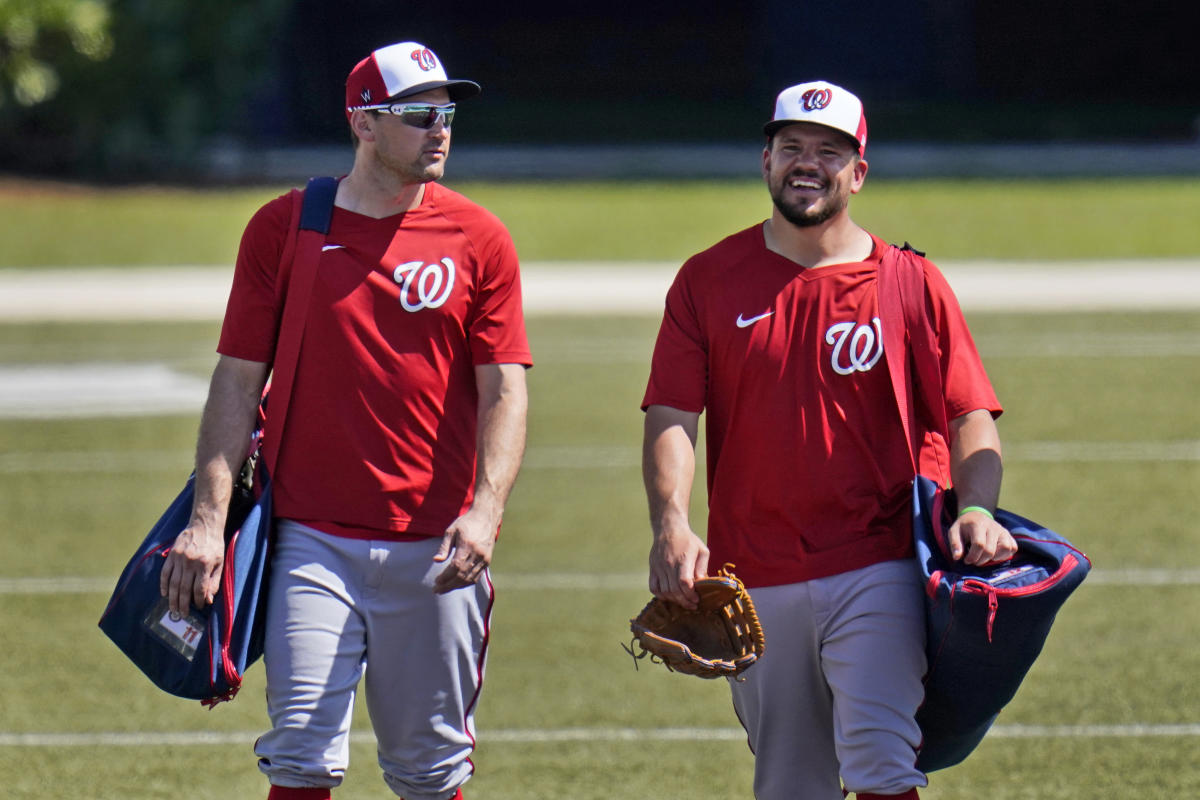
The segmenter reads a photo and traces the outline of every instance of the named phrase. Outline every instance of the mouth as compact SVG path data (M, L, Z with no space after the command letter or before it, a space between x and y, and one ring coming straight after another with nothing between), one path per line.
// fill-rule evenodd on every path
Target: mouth
M804 176L794 176L786 183L790 188L805 191L823 191L826 187L825 183L815 178Z

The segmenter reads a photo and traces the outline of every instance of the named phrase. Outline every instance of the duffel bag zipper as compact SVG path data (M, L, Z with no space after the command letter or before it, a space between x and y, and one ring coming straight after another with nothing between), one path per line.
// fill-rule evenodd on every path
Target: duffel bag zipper
M1046 578L1032 584L1010 588L998 588L985 581L974 578L968 578L963 581L962 588L969 593L984 595L988 596L987 639L992 643L994 623L998 608L999 597L1018 597L1036 594L1053 585L1078 565L1079 561L1074 555L1068 554L1056 571Z
M235 599L234 595L236 590L234 576L235 568L234 559L237 541L241 533L240 528L230 537L223 566L222 583L223 590L221 599L224 611L221 634L220 668L229 687L224 693L208 700L202 701L202 705L212 708L219 703L232 700L239 691L242 679L229 655L233 627ZM210 674L210 685L213 691L217 689L214 675ZM215 660L210 651L210 663ZM214 644L210 638L210 650Z

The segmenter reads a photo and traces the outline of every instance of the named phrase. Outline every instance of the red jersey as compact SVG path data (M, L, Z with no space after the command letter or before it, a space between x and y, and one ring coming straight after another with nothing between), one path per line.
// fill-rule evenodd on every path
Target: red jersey
M429 182L418 209L376 220L335 206L312 292L283 441L273 481L273 500L276 516L298 520L329 533L364 538L439 536L472 502L475 472L477 400L474 366L492 363L532 364L523 318L517 256L509 234L497 218L459 194ZM290 201L285 195L263 206L250 221L242 240L218 351L226 356L271 363L283 308L276 277L290 218Z
M874 237L874 249L866 261L807 269L767 249L761 224L729 237L685 263L669 291L643 406L659 404L690 412L706 411L710 564L735 563L738 576L752 587L814 579L912 555L910 512L912 466L887 367L876 290L878 259L889 245ZM976 409L1001 410L952 292L935 266L925 261L926 282L941 359L949 420Z

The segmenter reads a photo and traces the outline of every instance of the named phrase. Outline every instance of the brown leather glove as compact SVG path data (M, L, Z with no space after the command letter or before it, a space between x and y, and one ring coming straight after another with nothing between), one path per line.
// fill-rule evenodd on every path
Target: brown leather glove
M631 623L634 640L626 649L637 660L649 654L654 661L663 663L669 670L708 679L739 675L757 661L765 651L765 639L754 605L743 584L732 574L733 565L727 563L716 575L695 581L694 588L699 597L698 607L694 610L654 597ZM634 651L634 643L640 647L640 653Z

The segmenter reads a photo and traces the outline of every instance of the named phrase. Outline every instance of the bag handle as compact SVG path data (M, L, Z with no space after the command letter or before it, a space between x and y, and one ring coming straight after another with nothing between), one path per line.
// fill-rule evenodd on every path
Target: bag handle
M309 180L305 190L293 193L293 214L280 265L280 277L291 267L286 283L283 313L273 363L269 406L264 434L264 452L269 474L274 474L277 463L307 315L323 245L329 229L339 180L333 177L314 177Z

